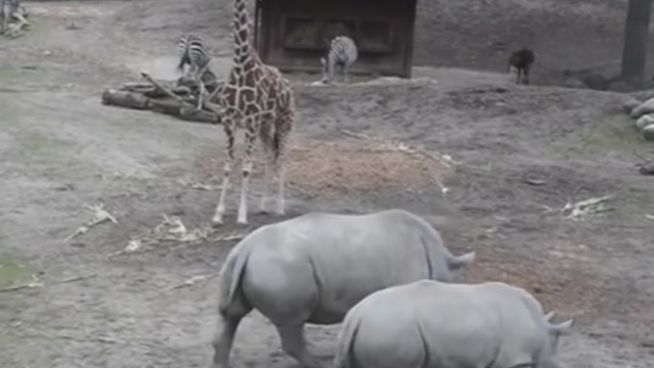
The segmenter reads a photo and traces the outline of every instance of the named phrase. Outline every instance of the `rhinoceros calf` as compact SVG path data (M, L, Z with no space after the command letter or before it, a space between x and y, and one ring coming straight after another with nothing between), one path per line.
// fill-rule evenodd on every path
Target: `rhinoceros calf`
M314 212L285 221L261 227L250 234L232 249L223 265L219 288L219 327L214 343L214 367L227 367L234 335L241 319L255 307L275 325L281 338L283 350L305 366L314 366L316 362L307 352L303 330L304 323L332 324L341 322L348 310L368 294L381 289L422 279L433 279L447 282L452 280L453 272L473 262L475 252L456 257L445 248L439 233L420 217L401 210L389 210L365 215L346 215Z
M550 324L553 313L545 315L539 302L524 290L497 281L471 285L459 284L447 284L430 280L422 280L416 282L390 288L373 293L365 298L348 312L339 333L334 368L408 368L412 367L431 368L556 368L554 356L559 336L572 326L572 319L557 325Z

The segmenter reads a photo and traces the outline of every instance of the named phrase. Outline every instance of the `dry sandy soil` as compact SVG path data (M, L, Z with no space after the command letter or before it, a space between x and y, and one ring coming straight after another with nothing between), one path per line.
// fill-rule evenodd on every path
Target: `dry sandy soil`
M138 78L138 71L146 69L159 78L174 78L175 41L182 31L195 30L208 36L214 55L214 70L222 74L229 63L229 2L160 0L132 2L66 2L28 3L34 25L25 37L0 43L0 288L37 282L42 286L0 292L0 366L5 367L207 367L213 352L209 344L216 323L216 273L237 236L278 218L253 214L248 229L232 225L210 231L206 229L216 202L224 139L218 126L186 123L158 114L101 106L100 91ZM654 191L651 179L638 174L634 164L654 151L654 146L641 141L620 108L629 95L549 87L518 87L509 83L505 75L467 70L417 67L413 82L362 83L344 87L307 87L294 76L299 112L290 154L289 216L320 210L356 213L392 208L408 209L425 217L440 231L452 252L478 251L478 262L464 274L467 281L504 280L527 288L548 308L578 319L574 331L562 344L560 354L564 368L649 368L654 358L654 275L652 268L654 229ZM242 323L233 352L234 367L291 367L296 363L282 353L272 325L255 312ZM149 236L164 214L179 217L189 229L207 238L194 241L152 241L136 252L119 254L131 240ZM433 160L344 134L345 130L402 142L452 156L459 164L452 170ZM308 336L326 368L330 364L337 326L309 326ZM559 210L566 204L611 194L605 212L570 220ZM119 223L104 223L67 242L67 238L93 215L83 206L102 203ZM465 65L454 50L438 50L421 30L417 59L424 64L427 53L442 54L450 66ZM530 15L539 14L544 3L554 6L562 2L526 1L510 9ZM583 9L608 8L619 1L595 1ZM445 22L420 20L425 30ZM450 189L444 196L436 180ZM228 220L235 222L234 200ZM455 7L441 12L452 17Z

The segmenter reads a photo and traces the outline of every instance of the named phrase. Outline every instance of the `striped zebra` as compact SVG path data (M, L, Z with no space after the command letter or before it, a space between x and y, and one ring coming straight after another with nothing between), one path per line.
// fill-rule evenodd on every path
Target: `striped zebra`
M0 14L2 21L0 33L4 33L7 29L11 18L15 18L21 23L18 28L20 28L24 25L30 24L25 18L23 14L26 14L25 10L20 5L20 0L0 0Z
M180 56L180 60L177 67L179 71L184 72L183 76L191 77L199 87L198 105L197 108L200 109L207 92L205 84L205 74L208 70L208 66L211 59L202 41L199 36L192 34L187 34L180 38L178 45ZM185 66L189 66L185 73Z
M350 37L344 36L337 36L331 40L329 49L327 53L327 58L323 57L321 58L321 62L323 70L323 82L328 83L332 82L337 71L340 75L342 81L349 82L349 67L358 59L358 51L355 43Z

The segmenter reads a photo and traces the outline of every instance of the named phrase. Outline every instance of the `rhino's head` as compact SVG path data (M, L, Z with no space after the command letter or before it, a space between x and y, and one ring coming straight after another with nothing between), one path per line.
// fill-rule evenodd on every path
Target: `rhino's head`
M574 319L570 319L562 323L554 324L551 322L554 316L554 312L551 312L543 316L549 339L549 347L545 350L549 350L549 354L546 354L537 368L561 368L559 364L555 361L554 357L556 354L559 340L562 335L567 334L574 323Z

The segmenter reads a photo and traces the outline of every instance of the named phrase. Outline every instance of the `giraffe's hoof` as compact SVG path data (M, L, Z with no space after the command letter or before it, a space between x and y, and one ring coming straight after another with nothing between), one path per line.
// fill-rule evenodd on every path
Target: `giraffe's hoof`
M223 220L222 217L215 216L214 218L213 216L211 223L213 227L218 227L222 225L223 224Z
M248 224L246 214L244 213L238 215L237 222L238 225L246 225Z

